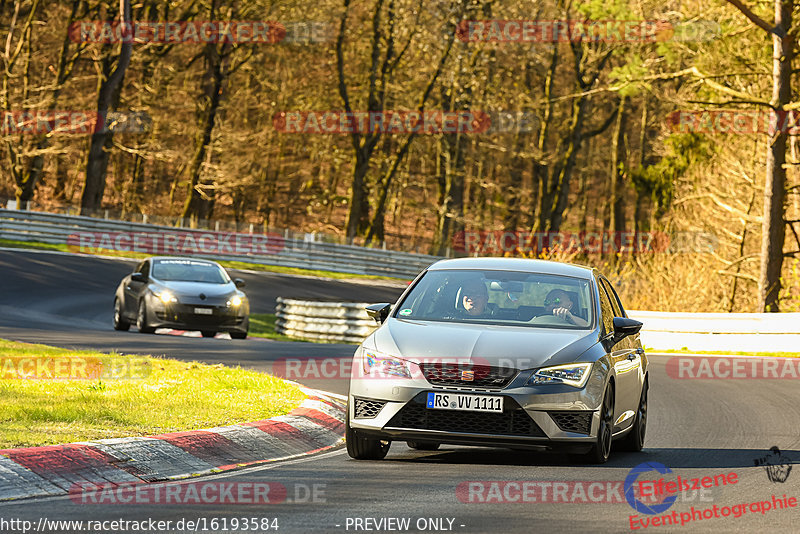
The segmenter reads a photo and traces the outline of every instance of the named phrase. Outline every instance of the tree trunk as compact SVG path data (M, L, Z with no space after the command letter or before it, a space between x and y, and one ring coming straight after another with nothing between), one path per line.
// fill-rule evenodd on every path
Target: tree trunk
M627 100L626 96L622 96L619 103L618 112L613 136L612 147L612 172L611 176L612 184L612 193L611 197L612 209L612 217L613 221L611 227L616 234L617 239L625 229L625 213L624 180L625 175L624 168L625 163L624 122L624 116Z
M366 231L368 224L367 216L369 211L368 192L365 182L366 175L368 171L372 149L362 146L355 151L355 160L352 178L352 192L346 226L346 236L350 241L357 235L362 234Z
M92 134L86 167L86 175L81 202L81 214L84 215L100 209L105 188L108 159L108 150L112 145L112 133L105 128L107 112L121 84L130 61L132 49L132 39L126 39L122 44L116 67L108 78L100 81L97 102L97 118L100 131ZM130 0L120 0L120 15L126 25L130 28L131 18L131 11Z
M556 179L557 184L553 193L558 195L550 216L548 232L560 232L564 212L567 206L567 202L570 191L570 184L575 162L583 140L583 125L587 100L583 97L579 97L573 109L573 121L567 150L561 170Z
M231 42L225 41L218 50L216 43L206 43L204 52L206 69L204 73L203 92L197 105L196 112L199 130L195 139L195 150L189 169L189 181L187 191L187 196L181 218L191 218L191 226L196 226L198 220L209 219L213 206L213 196L205 193L201 188L202 184L201 176L204 163L209 155L208 151L221 100L223 84L227 75L224 62L232 47ZM214 6L210 14L213 18Z
M779 295L781 287L781 273L783 261L783 247L785 239L785 230L784 209L786 174L785 165L788 134L780 127L781 119L777 131L772 135L768 149L766 164L766 181L764 193L764 207L759 285L759 309L765 312L779 312ZM775 0L775 31L784 37L773 34L773 91L771 104L777 110L783 110L783 106L789 103L791 96L791 70L794 39L790 38L792 0Z
M646 157L647 143L647 121L648 117L647 96L645 95L642 101L642 111L640 127L639 146L639 169L643 170L647 161ZM634 229L635 233L644 232L649 231L649 227L643 213L643 205L646 197L644 187L636 187L636 197L634 209Z

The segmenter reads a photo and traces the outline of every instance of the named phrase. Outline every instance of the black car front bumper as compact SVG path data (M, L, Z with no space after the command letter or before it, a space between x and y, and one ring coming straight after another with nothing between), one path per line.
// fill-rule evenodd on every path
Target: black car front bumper
M225 306L199 305L171 303L148 311L148 325L157 328L168 328L190 330L236 332L248 332L248 311ZM211 313L195 313L199 310L209 310Z

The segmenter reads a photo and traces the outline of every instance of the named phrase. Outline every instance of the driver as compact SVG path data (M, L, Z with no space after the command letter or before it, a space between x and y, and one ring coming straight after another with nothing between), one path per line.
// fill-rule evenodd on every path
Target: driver
M460 299L460 306L465 316L470 317L476 317L489 315L491 310L487 309L488 299L488 292L485 284L478 279L471 279L464 283L461 288Z
M546 314L558 317L574 325L583 327L588 326L588 322L580 317L573 315L570 311L574 304L569 297L566 291L559 289L554 289L548 293L544 301L545 310Z

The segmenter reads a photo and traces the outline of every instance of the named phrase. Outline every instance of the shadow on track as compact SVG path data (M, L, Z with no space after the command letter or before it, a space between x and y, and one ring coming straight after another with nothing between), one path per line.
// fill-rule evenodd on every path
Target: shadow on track
M434 453L419 454L415 456L397 456L397 451L391 451L384 461L391 462L403 462L462 465L468 464L508 466L535 466L550 467L554 466L575 467L619 468L629 469L646 462L657 462L673 468L709 468L718 469L754 467L756 459L764 457L769 451L760 449L714 449L692 448L646 448L640 453L612 452L611 457L607 463L598 465L580 462L565 454L552 452L518 451L503 449L478 448L474 449L457 448L455 449L443 449ZM793 464L800 463L800 450L780 451ZM415 450L402 451L417 454Z

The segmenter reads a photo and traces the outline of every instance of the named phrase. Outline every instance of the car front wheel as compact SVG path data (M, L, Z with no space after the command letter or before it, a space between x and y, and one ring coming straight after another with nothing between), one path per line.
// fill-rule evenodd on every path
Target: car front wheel
M380 460L386 457L392 442L361 436L358 431L350 427L348 415L346 422L346 429L345 436L348 455L352 458L360 460Z
M645 437L647 421L647 412L648 382L645 378L640 398L640 402L637 410L636 417L633 423L633 427L626 437L619 442L621 450L636 452L642 451Z
M614 390L610 383L606 388L603 401L600 412L600 421L597 434L597 437L590 450L582 459L589 463L600 464L607 462L610 455L613 431L614 397Z
M120 331L127 331L131 326L129 322L123 317L121 304L119 299L115 299L114 305L113 324L113 329Z
M148 326L147 321L147 314L145 301L141 300L139 304L137 316L137 327L140 333L151 334L155 332L155 328Z

